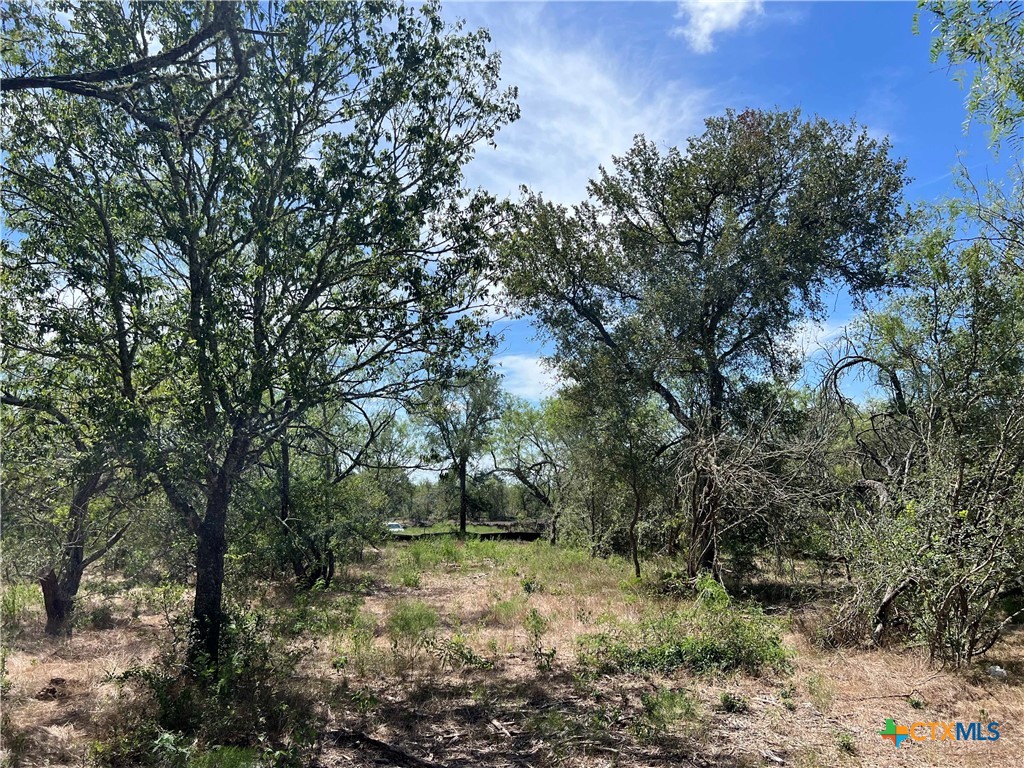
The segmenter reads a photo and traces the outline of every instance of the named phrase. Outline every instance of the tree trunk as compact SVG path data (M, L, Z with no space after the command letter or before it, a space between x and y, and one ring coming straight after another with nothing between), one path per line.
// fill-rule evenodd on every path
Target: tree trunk
M688 561L688 575L694 579L702 570L717 574L717 533L719 509L721 505L721 490L713 467L698 467L692 494L692 507L693 513L690 546ZM709 351L706 355L708 375L708 411L711 443L706 447L710 451L716 451L715 441L723 430L723 411L725 404L725 378L713 353Z
M58 577L55 571L51 569L39 582L42 590L46 615L45 633L52 636L70 636L72 632L75 596L77 592L77 583L73 588ZM80 577L74 581L80 581Z
M102 482L102 473L93 473L77 486L70 505L64 548L60 562L40 579L40 585L43 595L46 618L45 633L54 636L70 636L72 632L75 602L86 564L85 549L90 501Z
M693 513L688 561L688 575L695 579L702 571L713 572L717 569L717 534L718 492L716 480L709 475L702 473L697 478L693 494Z
M460 538L466 538L467 520L468 502L466 490L467 478L467 461L460 460L458 468L459 489L460 495L459 522L459 534Z
M552 508L552 513L549 542L553 546L557 545L558 535L558 526L559 518L561 513L560 510L557 511Z
M190 659L216 665L219 656L220 636L223 620L222 604L225 556L227 548L226 539L226 510L213 509L211 504L197 534L196 565L196 589L194 605L192 634L189 652Z
M634 568L635 577L639 579L641 576L641 572L638 551L638 545L637 528L642 509L642 500L640 494L634 490L634 512L630 523L629 532L631 555Z
M222 627L224 622L223 604L223 588L227 547L226 526L228 509L235 482L240 475L249 449L249 440L240 424L235 424L233 438L226 450L223 464L208 477L208 494L204 518L194 528L197 537L196 560L196 587L191 635L188 656L193 663L209 665L215 669L218 662Z

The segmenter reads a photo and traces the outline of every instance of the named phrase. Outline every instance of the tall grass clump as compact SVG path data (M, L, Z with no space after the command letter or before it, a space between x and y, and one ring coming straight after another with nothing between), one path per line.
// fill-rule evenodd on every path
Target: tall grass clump
M709 576L698 581L698 596L692 607L674 611L633 624L620 624L611 631L583 636L580 641L579 659L582 665L599 673L614 672L654 672L669 673L681 667L697 673L726 672L739 670L755 675L766 669L787 670L789 654L782 644L780 626L756 607L734 607L723 588Z

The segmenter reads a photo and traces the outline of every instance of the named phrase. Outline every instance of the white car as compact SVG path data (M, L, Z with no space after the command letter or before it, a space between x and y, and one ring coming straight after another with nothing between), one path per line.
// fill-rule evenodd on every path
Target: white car
M388 522L387 525L387 530L392 533L397 532L402 532L405 530L404 526L399 523L395 522Z

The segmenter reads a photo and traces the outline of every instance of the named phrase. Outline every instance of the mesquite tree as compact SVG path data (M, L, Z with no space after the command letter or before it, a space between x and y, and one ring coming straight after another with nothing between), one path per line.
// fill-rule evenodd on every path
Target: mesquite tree
M115 106L61 92L16 92L7 104L22 140L9 153L7 165L15 228L27 236L9 244L30 288L25 307L44 326L54 291L71 286L105 306L105 313L71 327L82 332L97 323L110 347L117 386L95 391L103 418L117 426L118 445L139 470L157 479L168 501L197 537L192 656L216 660L220 641L228 510L238 478L316 403L397 400L445 371L477 333L463 309L473 301L490 206L487 197L463 190L461 170L479 142L491 140L501 125L516 116L513 95L498 84L498 60L487 51L487 33L446 27L434 2L414 8L395 3L251 4L236 6L247 36L248 76L220 111L188 131L152 130ZM192 112L220 92L217 78L163 82L141 89L150 111L169 116ZM155 34L182 40L205 23L203 5L157 6L149 18ZM226 39L212 66L233 61ZM96 40L134 39L91 30ZM134 304L121 299L125 292L142 297ZM100 21L121 24L116 13Z
M485 365L458 375L451 382L432 386L424 390L423 396L414 412L425 428L430 460L443 462L455 474L459 491L459 535L465 537L468 512L468 474L473 464L483 453L484 447L502 412L504 403L499 377Z

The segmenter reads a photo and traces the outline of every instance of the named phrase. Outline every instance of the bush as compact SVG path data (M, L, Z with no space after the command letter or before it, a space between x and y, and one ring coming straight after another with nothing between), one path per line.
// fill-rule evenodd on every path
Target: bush
M303 764L320 722L313 708L314 697L292 686L296 657L271 641L268 622L257 613L242 613L231 616L223 631L218 667L199 668L183 663L180 652L172 648L150 666L131 668L114 680L134 694L103 742L93 745L93 761L108 766L222 766L249 765L286 766Z
M757 608L737 608L731 605L728 596L719 584L709 581L698 585L698 598L691 609L673 612L637 625L625 625L612 632L588 635L581 638L580 663L597 671L656 672L669 673L678 668L686 668L698 673L739 670L755 675L765 668L782 670L788 667L788 653L782 645L780 628Z
M35 610L42 607L41 593L38 587L34 584L19 582L5 582L0 593L0 622L4 629L11 630L18 629Z
M749 709L749 703L745 697L727 691L723 691L720 697L720 706L723 711L729 713L746 713Z
M695 720L698 716L699 710L696 702L687 691L662 689L655 694L642 694L641 700L643 711L639 720L630 728L640 741L650 741L663 735L673 725L681 720Z
M401 601L391 609L386 624L386 629L394 651L398 654L403 653L410 659L414 658L432 635L438 624L438 613L428 605L420 601Z
M440 663L442 669L447 668L454 670L466 668L481 669L489 669L494 667L493 662L477 654L469 645L464 635L456 634L451 639L428 640L427 645Z

